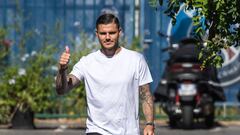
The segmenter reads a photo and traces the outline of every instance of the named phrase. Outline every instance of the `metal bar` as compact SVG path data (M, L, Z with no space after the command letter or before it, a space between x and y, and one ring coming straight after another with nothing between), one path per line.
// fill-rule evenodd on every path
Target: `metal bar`
M84 115L77 114L73 115L65 114L57 114L43 113L38 113L37 115L36 113L34 117L37 118L47 118L51 119L60 118L77 118L84 117Z

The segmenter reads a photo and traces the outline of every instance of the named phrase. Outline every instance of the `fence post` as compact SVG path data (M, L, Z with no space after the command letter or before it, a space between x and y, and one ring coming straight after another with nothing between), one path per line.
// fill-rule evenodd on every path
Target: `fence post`
M224 113L223 111L223 117L226 118L226 103L224 101L223 105L223 109Z

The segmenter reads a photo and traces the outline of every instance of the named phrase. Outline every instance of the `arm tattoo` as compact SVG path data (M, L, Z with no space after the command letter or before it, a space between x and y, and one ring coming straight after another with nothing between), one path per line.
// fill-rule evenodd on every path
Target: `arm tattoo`
M75 76L71 75L67 75L67 71L65 69L64 71L60 71L57 73L56 84L56 90L57 94L62 95L66 93L71 89L79 84L80 82Z
M146 121L148 122L152 122L154 121L153 106L153 98L150 91L149 84L145 84L147 85L140 86L140 97L142 102L143 112L145 116Z

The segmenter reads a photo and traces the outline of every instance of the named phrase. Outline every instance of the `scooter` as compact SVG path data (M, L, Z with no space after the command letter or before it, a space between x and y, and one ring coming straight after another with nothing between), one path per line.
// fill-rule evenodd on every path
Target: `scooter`
M191 129L194 123L194 120L203 118L207 127L212 127L214 123L214 114L215 110L214 103L217 101L225 101L225 96L222 88L213 84L217 84L216 70L213 66L202 70L201 67L201 63L198 59L197 55L200 49L196 47L197 41L193 39L184 39L178 44L176 48L171 47L167 49L170 53L170 57L166 65L166 70L154 94L155 102L160 102L161 107L168 116L169 122L170 127L176 127L178 123L182 122L183 128L187 129Z

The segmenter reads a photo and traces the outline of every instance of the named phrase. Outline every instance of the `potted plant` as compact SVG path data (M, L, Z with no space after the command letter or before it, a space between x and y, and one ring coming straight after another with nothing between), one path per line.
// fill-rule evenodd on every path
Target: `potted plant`
M11 122L13 128L34 128L33 117L34 112L39 112L50 107L53 103L50 98L54 95L53 91L54 79L53 70L57 69L53 69L52 65L56 65L56 61L52 57L51 53L53 49L52 46L48 46L38 51L38 52L34 51L29 54L23 55L19 60L21 64L16 64L7 66L4 70L4 74L0 77L1 81L0 84L0 88L3 94L1 96L2 102L4 101L5 105L4 109L6 114L9 116L6 121Z

